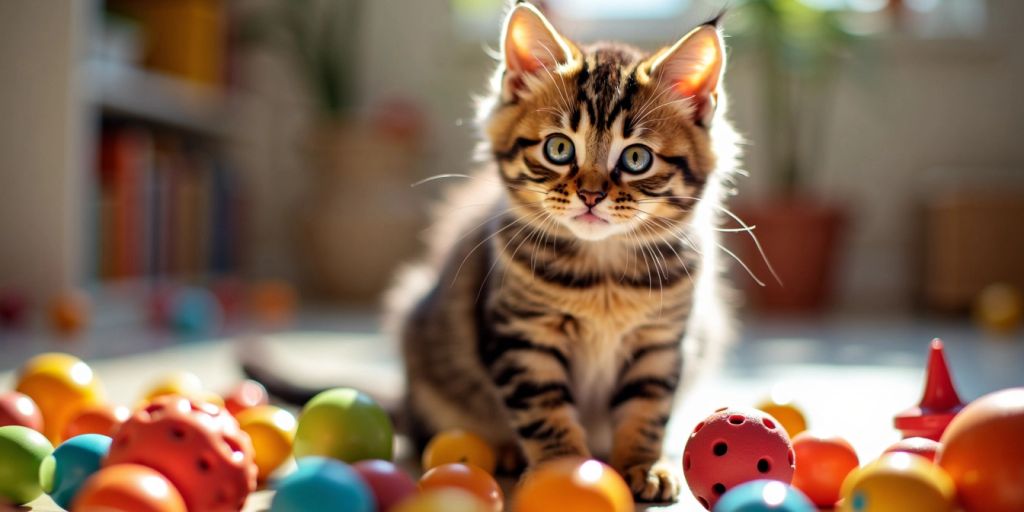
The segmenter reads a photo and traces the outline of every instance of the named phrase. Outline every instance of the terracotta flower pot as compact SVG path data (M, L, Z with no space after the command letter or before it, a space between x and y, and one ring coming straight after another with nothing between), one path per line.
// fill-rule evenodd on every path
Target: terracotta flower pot
M744 233L729 234L736 253L765 285L761 287L740 268L735 273L737 282L744 285L750 303L756 310L772 313L808 313L819 312L828 306L833 294L846 216L839 206L810 199L796 198L785 198L738 206L732 210L750 226L756 226L754 232L766 256L761 255L750 236ZM777 282L764 259L769 261L782 283Z

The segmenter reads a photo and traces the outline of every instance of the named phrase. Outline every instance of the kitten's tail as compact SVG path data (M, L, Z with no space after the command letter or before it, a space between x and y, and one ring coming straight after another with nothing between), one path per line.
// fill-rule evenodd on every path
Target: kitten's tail
M282 370L286 366L270 344L260 337L243 337L235 341L235 349L242 372L245 377L259 382L266 388L269 395L280 402L301 407L319 393L337 387L352 387L365 393L375 400L393 419L397 419L401 408L401 392L385 379L372 378L366 375L351 375L349 379L341 379L337 382L329 382L322 379L314 379L307 373L300 369Z

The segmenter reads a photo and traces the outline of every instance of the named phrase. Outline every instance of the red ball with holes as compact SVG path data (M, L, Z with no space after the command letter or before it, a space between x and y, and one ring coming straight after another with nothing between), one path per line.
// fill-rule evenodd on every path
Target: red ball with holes
M256 487L257 468L253 461L253 450L250 438L240 428L236 420L225 411L211 404L195 402L179 396L169 395L157 398L139 410L121 426L114 437L104 466L126 463L140 464L157 470L173 483L181 494L189 510L212 512L239 511L248 496Z
M690 435L684 450L683 467L687 482L696 499L707 509L711 509L722 495L736 486L749 481L759 479L768 479L791 483L795 467L795 457L789 437L777 421L766 413L752 408L720 408L696 426Z

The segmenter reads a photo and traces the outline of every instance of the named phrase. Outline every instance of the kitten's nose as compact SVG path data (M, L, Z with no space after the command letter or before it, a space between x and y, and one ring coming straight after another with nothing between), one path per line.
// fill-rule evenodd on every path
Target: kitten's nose
M607 193L601 190L594 191L594 190L579 189L577 194L586 206L593 207L606 197Z

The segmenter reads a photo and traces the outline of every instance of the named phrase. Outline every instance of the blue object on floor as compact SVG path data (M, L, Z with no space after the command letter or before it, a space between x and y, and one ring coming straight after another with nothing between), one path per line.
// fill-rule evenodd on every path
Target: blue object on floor
M69 509L74 498L85 481L100 469L102 461L108 454L112 440L107 436L96 434L85 434L69 439L57 447L51 455L43 462L40 473L44 491L50 496L57 505L64 509Z
M276 492L268 512L305 512L313 510L334 510L350 512L375 512L377 508L372 492L357 472L346 463L333 459L315 456L309 456L298 460L296 470L278 481L274 487Z
M714 506L713 512L816 512L817 510L806 496L795 488L783 482L768 480L755 480L735 487L726 493Z

